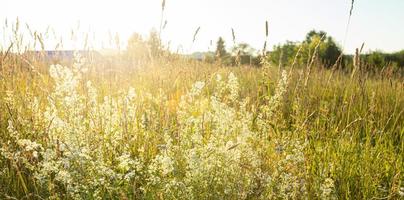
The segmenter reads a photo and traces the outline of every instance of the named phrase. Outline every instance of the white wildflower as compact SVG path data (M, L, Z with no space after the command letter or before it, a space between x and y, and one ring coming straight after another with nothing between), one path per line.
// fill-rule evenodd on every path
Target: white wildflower
M329 178L326 178L322 184L321 183L320 190L322 191L321 196L324 199L330 199L332 196L332 194L334 190L334 183L333 179Z
M21 139L17 141L18 145L23 148L26 150L24 151L31 151L35 150L42 149L42 145L39 144L35 142L30 141L32 140L25 139Z
M227 86L229 90L230 94L229 96L230 100L234 102L238 99L239 91L239 84L236 76L232 73L230 73L228 77L228 81Z
M132 100L136 97L136 93L134 88L130 87L127 94L127 98L130 102Z

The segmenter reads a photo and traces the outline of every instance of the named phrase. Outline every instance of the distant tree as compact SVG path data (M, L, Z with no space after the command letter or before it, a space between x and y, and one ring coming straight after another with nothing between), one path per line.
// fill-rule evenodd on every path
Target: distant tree
M127 54L129 58L139 63L145 61L148 57L148 51L146 42L143 39L141 35L137 33L133 33L131 37L129 38L127 46Z
M398 66L404 68L404 50L397 52L393 54L391 60L397 63Z
M300 43L288 41L282 45L278 45L274 46L273 50L270 54L270 62L277 65L281 64L283 66L291 65L293 62L299 49L302 48L298 58L297 63L301 65L306 64L310 62L315 50L317 45L319 45L317 51L317 61L326 67L330 67L336 63L337 59L341 55L342 51L335 42L332 37L327 37L327 33L323 31L319 31L311 30L306 36L304 41Z
M225 65L233 65L234 63L234 62L231 56L226 50L225 42L222 37L219 37L218 42L217 40L216 52L215 50L216 61L217 61Z
M312 30L306 35L306 39L305 40L302 44L302 61L308 62L313 54L317 45L319 45L318 50L317 48L318 57L318 61L320 61L324 66L329 67L333 66L336 62L338 58L342 53L342 51L335 42L333 38L331 36L327 37L327 33L323 31L318 32L314 30Z
M306 34L305 42L310 43L312 43L313 38L317 37L322 38L322 41L324 41L327 35L327 33L323 31L318 31L318 32L315 30L311 30L310 32Z
M275 64L277 65L281 65L281 67L288 66L292 65L294 58L298 50L299 45L297 42L287 41L286 43L282 45L278 45L274 46L273 50L270 55L270 61Z
M321 58L324 65L329 67L333 65L337 62L338 57L342 54L342 51L337 45L334 41L332 37L327 37L327 39L324 43L324 45L322 50L320 53L320 58Z
M234 64L238 64L236 65L243 64L253 64L254 59L254 55L253 55L255 50L249 44L245 43L240 43L232 48L231 52L234 60Z
M231 53L232 51L233 56L235 56L235 55L239 54L243 56L251 55L253 54L255 50L250 45L246 43L241 43L233 47Z
M224 58L227 54L226 48L225 46L225 42L222 37L219 37L218 42L217 40L216 52L215 50L216 56L219 60L220 59Z
M269 61L275 65L290 66L293 62L299 49L301 49L297 61L297 65L304 65L310 62L317 46L317 52L316 61L320 66L331 67L338 61L339 67L349 69L353 66L352 60L353 56L351 55L342 55L342 50L331 36L327 36L327 33L323 31L317 31L313 30L308 32L303 42L292 42L288 41L284 44L274 46L273 51L269 53ZM380 51L376 51L366 54L362 54L361 59L367 70L376 70L377 68L381 69L385 67L392 67L396 69L404 68L404 50L394 53L384 53Z
M385 67L386 63L385 59L385 55L380 51L374 51L372 52L366 56L365 63L371 67L381 68Z
M401 50L401 51L393 53L383 53L384 60L386 65L394 66L400 68L404 68L404 50Z
M203 60L208 63L214 63L215 59L215 55L214 52L209 52L211 51L207 52L206 52L204 56L204 59Z
M149 36L147 43L148 48L151 56L153 57L157 57L161 56L163 50L159 35L157 31L153 29L150 33Z

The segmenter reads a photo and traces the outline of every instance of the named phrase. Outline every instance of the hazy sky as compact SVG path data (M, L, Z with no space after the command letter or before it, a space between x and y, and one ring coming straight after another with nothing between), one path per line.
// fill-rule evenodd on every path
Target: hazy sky
M338 43L343 47L351 0L166 0L166 10L164 16L168 22L162 36L165 43L170 42L171 49L175 50L180 47L184 52L213 50L217 38L222 35L225 39L228 47L232 45L231 27L235 29L236 36L236 42L247 42L257 49L261 49L265 39L265 21L269 20L269 46L285 42L286 40L301 41L307 32L313 29L323 30L335 38ZM69 38L72 29L79 29L78 33L96 33L89 36L95 47L101 47L101 40L105 42L102 46L107 46L109 31L113 35L119 33L121 41L125 41L131 33L136 32L146 35L154 27L158 29L160 23L161 9L161 0L34 0L2 0L0 10L1 27L7 17L9 23L19 17L21 23L28 23L34 30L44 31L49 24L57 35L64 37L65 48L79 48L77 44L73 45ZM356 0L352 18L345 46L345 51L351 53L365 41L365 50L378 49L388 52L404 49L404 0ZM193 34L200 25L201 28L196 41L192 46ZM2 28L2 46L8 39ZM47 47L51 49L54 43L49 43ZM214 46L209 46L212 39Z

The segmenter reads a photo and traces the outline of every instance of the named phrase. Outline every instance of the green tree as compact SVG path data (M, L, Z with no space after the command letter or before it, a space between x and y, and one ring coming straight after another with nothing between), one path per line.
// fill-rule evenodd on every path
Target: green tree
M306 39L302 44L302 58L301 62L309 62L311 57L314 53L317 46L318 45L317 53L318 57L317 58L319 62L325 66L329 67L333 66L336 62L338 58L342 53L342 51L335 42L333 38L330 36L327 37L327 33L323 31L318 31L312 30L306 35Z
M218 39L215 53L217 58L219 59L223 59L227 54L226 48L225 46L225 42L222 37L218 37L220 38Z
M296 42L287 41L285 44L281 45L274 46L273 50L270 54L270 61L275 64L285 66L292 65L298 51L301 47L301 51L298 58L297 63L301 65L306 64L311 61L313 55L318 44L317 55L317 61L327 67L330 67L334 65L338 59L338 57L342 54L342 50L338 46L332 37L328 36L327 38L327 33L323 31L319 31L311 30L306 36L304 41L300 43Z
M383 67L388 65L389 66L394 66L399 68L403 68L404 66L404 50L401 50L401 51L393 53L382 53L381 51L377 51L373 52L369 55L368 56L369 62L374 63L372 64L378 65L380 65L376 67Z
M282 45L278 45L274 46L273 50L270 55L270 61L275 64L277 65L281 65L281 67L288 66L292 65L293 61L299 47L297 42L287 41L286 43Z
M327 37L327 39L324 44L324 48L321 53L320 51L320 56L324 65L329 66L327 67L334 65L337 61L338 57L342 54L342 51L337 45L332 37Z
M327 35L327 33L323 31L318 31L318 32L315 30L311 30L310 32L306 34L305 42L310 43L312 43L314 38L317 37L322 38L322 41L324 41Z
M366 59L365 61L368 66L369 64L369 67L383 68L386 65L385 56L381 51L372 51L368 56L367 54Z

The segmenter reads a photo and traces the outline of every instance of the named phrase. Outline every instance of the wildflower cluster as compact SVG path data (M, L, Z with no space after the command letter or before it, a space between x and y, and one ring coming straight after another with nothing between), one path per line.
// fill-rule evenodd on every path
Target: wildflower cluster
M285 194L302 190L301 185L304 156L299 148L279 162L279 168L274 172L268 171L269 160L264 159L262 148L268 148L269 142L261 137L259 131L266 130L266 118L275 117L271 114L278 104L287 84L287 76L283 76L276 93L262 109L263 113L259 115L259 129L254 128L253 114L249 108L249 99L239 100L240 89L236 76L231 72L225 82L221 75L217 75L214 92L210 95L204 94L205 83L200 81L195 83L186 95L181 97L175 116L176 127L164 125L156 119L161 118L161 111L169 103L163 91L157 96L130 88L126 92L120 91L118 96L100 96L90 80L84 83L82 79L85 65L78 63L72 69L61 65L50 65L49 73L54 82L54 90L41 102L35 98L30 104L34 121L20 124L22 130L39 134L43 136L36 141L21 137L22 133L14 127L13 119L9 120L8 132L10 136L7 144L15 143L14 146L4 145L1 150L2 157L11 162L26 167L32 179L40 185L45 194L75 199L90 198L104 198L107 191L116 195L124 194L128 197L152 197L198 199L214 198L245 199L253 197L271 197L270 192L278 192ZM12 107L13 95L10 91L4 100ZM289 164L302 169L290 172ZM273 181L280 181L285 188L276 188L278 184Z

